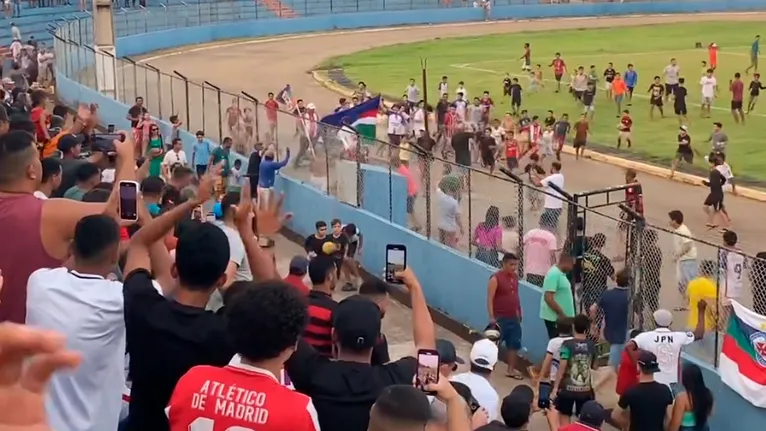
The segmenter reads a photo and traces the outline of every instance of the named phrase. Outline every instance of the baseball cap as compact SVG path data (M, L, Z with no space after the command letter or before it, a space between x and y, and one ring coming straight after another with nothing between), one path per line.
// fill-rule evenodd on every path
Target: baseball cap
M673 316L671 312L665 309L657 309L653 314L653 318L655 322L658 327L666 327L664 328L670 327L673 321Z
M317 109L316 108L314 104L313 103L309 103L306 107L306 109L313 110Z
M682 125L681 127L680 125L680 130L687 131L688 133L688 126L684 125Z
M306 257L301 255L297 255L292 258L289 265L289 270L290 274L298 274L302 275L307 273L308 269L309 261Z
M447 340L443 339L436 339L436 349L439 354L441 364L465 364L464 360L460 358L457 354L456 349L453 343Z
M58 143L58 149L65 153L69 151L76 146L84 143L84 135L78 134L65 134L59 138Z
M338 341L342 347L352 349L358 351L369 349L375 346L380 336L381 326L381 314L380 309L377 304L370 300L365 300L358 298L352 300L346 299L340 302L333 313L333 327Z
M601 404L594 400L591 400L584 403L580 410L579 417L579 422L595 427L600 427L606 418L605 410Z
M490 370L493 370L498 360L498 346L489 339L482 339L473 344L470 354L470 359L472 364L479 367Z
M638 356L637 363L641 371L645 373L655 373L660 371L659 366L656 355L650 351L640 350Z

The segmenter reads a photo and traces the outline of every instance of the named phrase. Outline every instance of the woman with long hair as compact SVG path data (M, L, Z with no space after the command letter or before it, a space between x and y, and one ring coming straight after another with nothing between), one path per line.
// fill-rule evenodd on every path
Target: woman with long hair
M149 131L147 139L147 149L146 156L150 164L149 169L149 176L161 176L162 168L162 162L164 158L164 150L163 139L160 133L159 126L155 123L152 122L149 126Z
M447 175L440 181L435 198L437 226L439 241L443 244L453 248L457 248L459 238L464 235L464 230L461 217L460 203L461 187L461 179L453 175Z
M476 255L476 259L495 267L499 267L498 255L497 251L502 249L502 229L499 224L500 220L499 212L499 208L493 205L488 208L485 216L485 220L477 225L474 231L474 243L477 247Z
M668 431L709 431L708 420L712 412L713 406L713 396L711 391L706 387L700 367L694 364L686 363L683 367L681 375L681 382L683 386L683 391L676 396L670 423L669 422Z

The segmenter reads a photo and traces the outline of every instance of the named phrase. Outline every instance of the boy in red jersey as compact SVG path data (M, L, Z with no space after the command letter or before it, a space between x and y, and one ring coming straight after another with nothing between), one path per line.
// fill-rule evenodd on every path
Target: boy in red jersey
M514 135L514 131L506 131L505 151L506 165L511 172L519 166L518 157L519 159L519 144Z
M618 135L617 146L618 150L621 146L622 140L625 139L628 148L630 148L632 144L631 136L631 132L633 121L630 115L629 110L624 110L620 119L620 123L618 126L619 133Z
M567 69L566 65L564 61L561 57L561 53L556 53L554 58L549 66L554 68L554 74L557 85L555 92L558 93L560 90L561 84L561 80Z
M166 410L171 431L184 431L195 429L222 431L231 429L269 431L319 431L316 409L309 397L286 387L280 380L285 362L295 351L299 337L305 328L308 314L305 301L297 291L281 281L270 281L246 287L227 309L229 335L238 353L227 366L221 368L212 366L195 366L179 380Z

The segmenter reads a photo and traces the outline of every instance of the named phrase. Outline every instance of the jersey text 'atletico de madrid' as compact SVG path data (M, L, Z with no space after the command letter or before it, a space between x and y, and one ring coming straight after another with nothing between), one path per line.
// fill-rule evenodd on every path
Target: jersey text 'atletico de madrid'
M320 430L314 405L309 397L285 387L270 371L243 364L236 357L228 366L221 368L209 366L198 366L191 369L179 380L166 410L171 431L316 431Z

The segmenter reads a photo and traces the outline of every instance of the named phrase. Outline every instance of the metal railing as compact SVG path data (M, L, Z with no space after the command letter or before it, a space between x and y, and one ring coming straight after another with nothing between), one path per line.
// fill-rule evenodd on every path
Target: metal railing
M693 354L716 366L726 319L725 292L738 293L738 301L762 314L766 314L766 260L736 249L696 238L683 237L669 229L625 218L617 206L590 209L534 186L526 175L512 178L485 170L457 165L438 151L425 152L414 146L393 146L384 139L360 139L359 151L347 153L335 127L318 123L316 130L306 126L293 114L266 102L266 96L229 91L213 82L195 82L176 71L161 71L150 64L126 58L115 59L90 47L92 33L87 19L61 22L54 37L58 72L84 86L97 89L106 77L98 77L98 62L116 62L114 82L116 100L131 106L139 96L152 116L166 121L173 117L192 133L202 129L210 139L233 138L233 150L246 158L257 144L273 144L282 158L289 147L292 161L280 172L353 206L370 210L392 222L405 224L426 237L491 266L497 266L500 252L514 251L521 259L520 274L535 284L552 262L540 261L540 257L523 238L548 230L556 234L556 249L580 255L576 293L579 310L585 312L611 284L615 273L625 267L632 275L631 295L633 310L629 319L634 327L652 328L651 313L659 308L674 310L676 329L692 329L693 322L686 323L690 302L705 298L710 304L709 344L696 345ZM544 200L561 200L561 221L552 224ZM365 170L369 164L388 172L384 181L372 180ZM694 247L680 262L673 254L686 242ZM588 215L584 230L578 230L578 219L575 207ZM740 255L745 266L732 266Z

